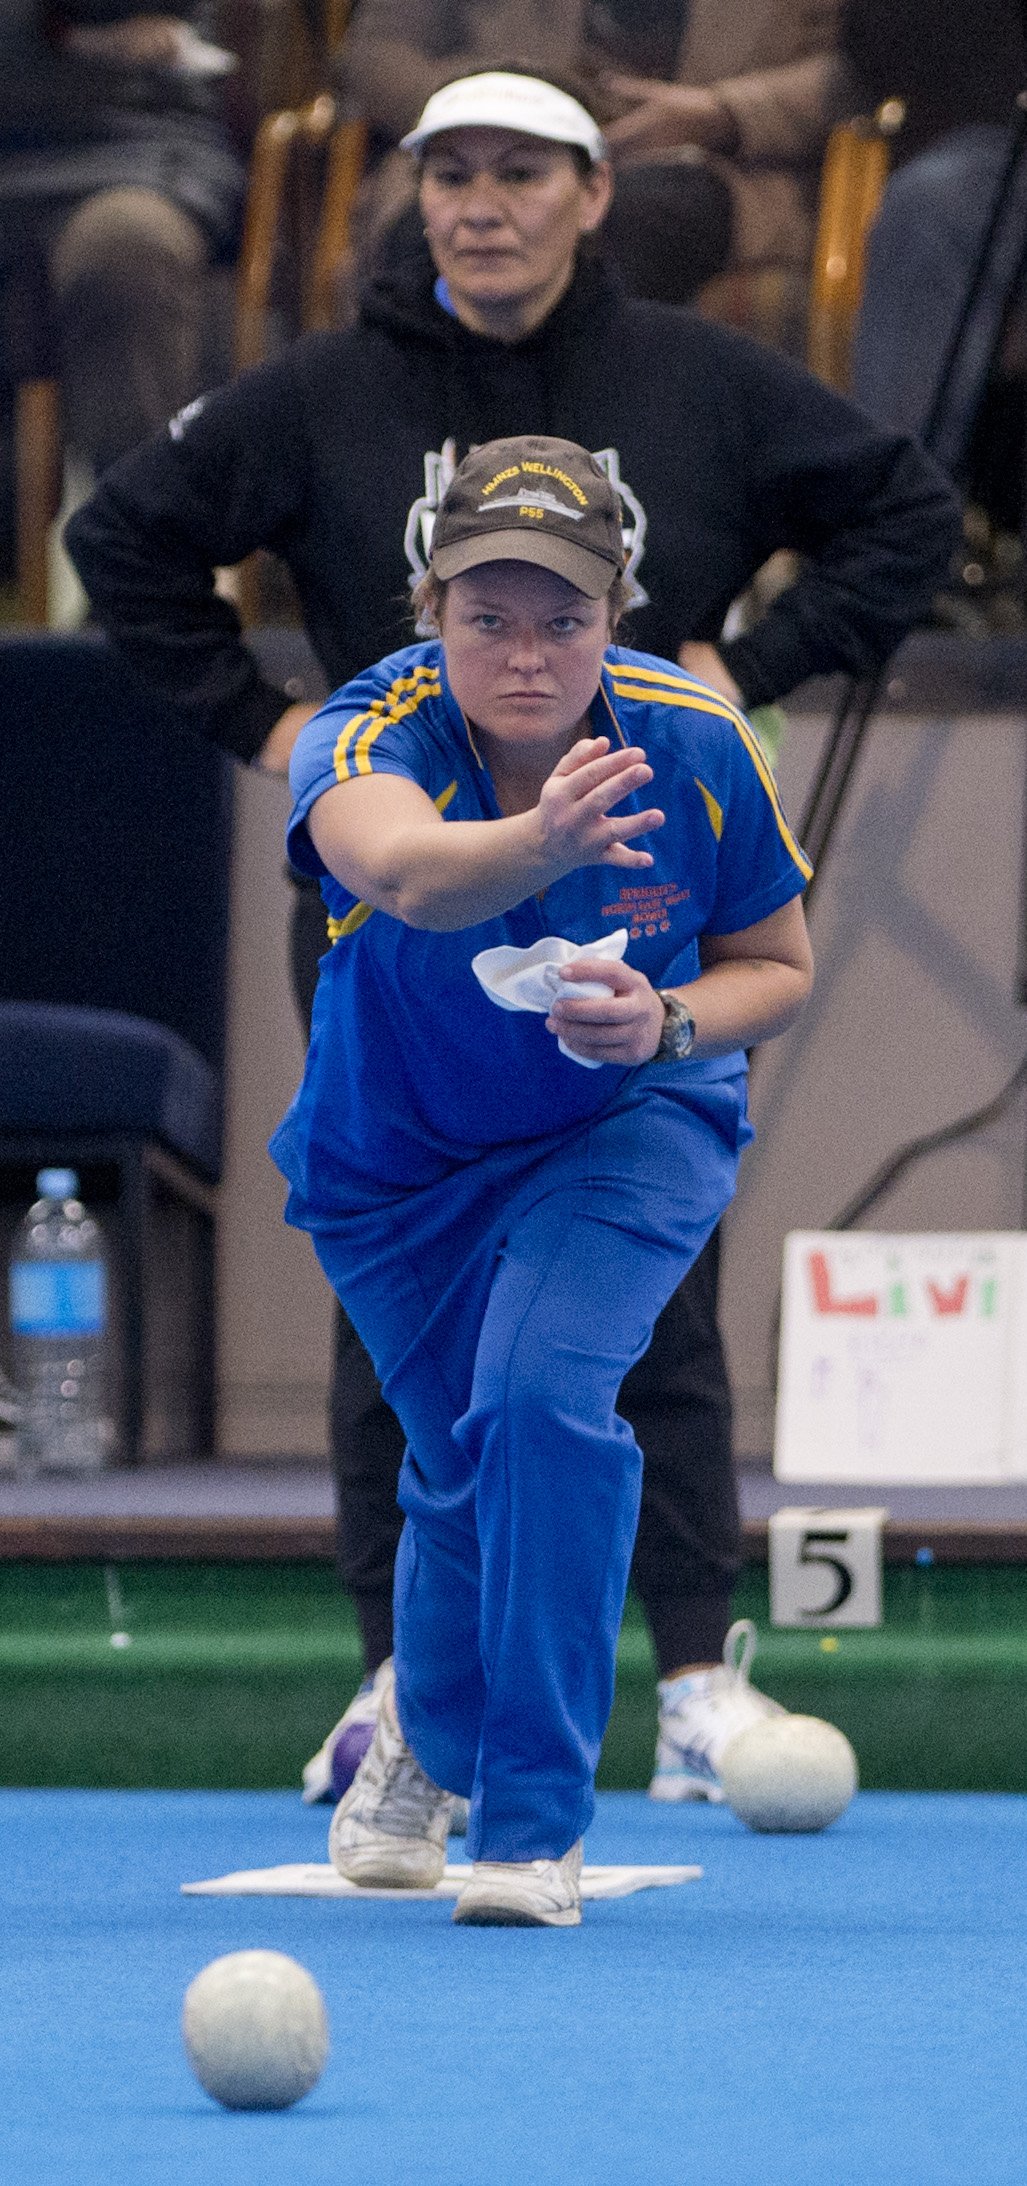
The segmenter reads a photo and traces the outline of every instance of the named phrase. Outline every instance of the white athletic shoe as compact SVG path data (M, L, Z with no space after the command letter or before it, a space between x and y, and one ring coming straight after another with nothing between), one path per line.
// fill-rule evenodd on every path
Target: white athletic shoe
M384 1682L373 1740L350 1788L335 1811L329 1831L329 1856L338 1873L358 1885L399 1888L433 1888L443 1877L452 1796L431 1782L404 1741L395 1710L394 1681L391 1672Z
M365 1678L347 1709L302 1771L302 1796L305 1803L339 1800L346 1792L372 1740L383 1688L392 1672L392 1662L390 1657L371 1677Z
M581 1898L580 1881L583 1851L580 1839L559 1860L539 1859L524 1863L474 1862L470 1881L462 1888L452 1918L460 1924L533 1926L567 1926L581 1924Z
M734 1622L725 1639L722 1666L659 1682L659 1726L655 1772L649 1788L650 1797L665 1802L700 1800L723 1804L725 1795L718 1774L721 1757L729 1741L752 1723L768 1715L789 1712L749 1684L749 1672L756 1647L756 1627L747 1619Z

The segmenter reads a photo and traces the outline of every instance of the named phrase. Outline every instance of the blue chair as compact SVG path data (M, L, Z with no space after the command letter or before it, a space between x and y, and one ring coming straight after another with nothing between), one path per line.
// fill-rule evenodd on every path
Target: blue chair
M114 1259L115 1322L121 1366L119 1448L123 1458L209 1453L215 1446L215 1223L222 1160L226 973L232 821L232 764L215 747L192 734L169 708L142 696L101 638L33 633L0 639L0 1218L5 1244L30 1198L36 1167L59 1160L80 1170L83 1195L108 1224Z

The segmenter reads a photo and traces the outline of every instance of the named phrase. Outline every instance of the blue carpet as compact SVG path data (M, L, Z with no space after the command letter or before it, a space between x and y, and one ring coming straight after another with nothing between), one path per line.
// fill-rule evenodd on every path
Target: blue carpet
M640 1794L606 1794L587 1851L597 1861L702 1862L703 1882L586 1909L581 1932L453 1930L446 1905L181 1899L178 1883L235 1868L324 1857L325 1810L304 1810L293 1794L0 1793L3 2040L0 2044L0 2179L78 2186L536 2186L912 2186L1024 2186L1027 2140L1022 2001L1027 1904L1026 1799L982 1795L866 1796L823 1838L756 1839L722 1811L657 1809ZM177 2019L186 1982L212 1956L254 1944L281 1948L302 1959L323 1986L331 2021L333 2050L321 2086L295 2111L266 2118L224 2114L195 2087L181 2051Z

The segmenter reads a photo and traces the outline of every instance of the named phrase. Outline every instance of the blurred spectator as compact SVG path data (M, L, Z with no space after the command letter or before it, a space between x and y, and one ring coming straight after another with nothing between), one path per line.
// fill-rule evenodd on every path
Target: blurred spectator
M1007 626L1001 586L1010 566L1010 544L995 534L1021 526L1025 356L1022 325L1023 265L1027 242L1027 158L1008 179L1003 216L964 327L957 368L947 372L954 336L963 318L1011 151L1015 94L1027 85L1027 35L1019 0L979 0L967 11L929 0L908 0L901 10L877 0L849 0L844 42L867 109L894 95L905 102L906 119L895 146L895 167L869 245L865 288L853 352L853 391L862 405L887 427L919 435L929 430L933 450L992 521L971 514L968 613L989 618L992 589L998 587L999 627Z
M870 242L865 292L853 362L857 395L885 424L919 434L929 417L942 365L976 264L1008 152L1014 98L1027 81L1027 51L1023 15L1015 0L979 0L971 11L908 3L900 12L868 0L851 0L845 38L869 108L887 97L900 96L906 105L905 123L896 144L896 167ZM980 296L975 388L979 402L1015 266ZM1022 239L1027 242L1027 199ZM963 417L966 437L973 417Z
M587 83L622 175L604 241L636 294L681 303L721 271L784 268L801 278L808 262L819 168L827 132L847 106L845 70L837 52L839 0L765 0L762 6L730 7L721 0L361 0L338 57L339 79L376 131L382 158L364 195L362 247L365 255L412 197L414 184L407 162L384 148L396 145L433 91L456 74L500 65L516 56L548 71L567 71Z
M198 388L204 278L210 265L231 255L237 244L245 179L243 164L219 116L220 78L234 63L209 41L195 0L176 0L161 14L139 14L124 0L65 0L56 8L35 0L5 0L0 15L0 400L9 417L14 386L24 377L59 376L67 449L79 468L95 474L161 426Z

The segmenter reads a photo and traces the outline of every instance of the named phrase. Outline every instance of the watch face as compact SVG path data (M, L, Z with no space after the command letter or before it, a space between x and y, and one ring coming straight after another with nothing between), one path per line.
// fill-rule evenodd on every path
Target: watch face
M668 1060L682 1060L687 1058L693 1046L695 1034L694 1021L679 1002L663 996L666 1013L666 1020L658 1051L658 1056Z

